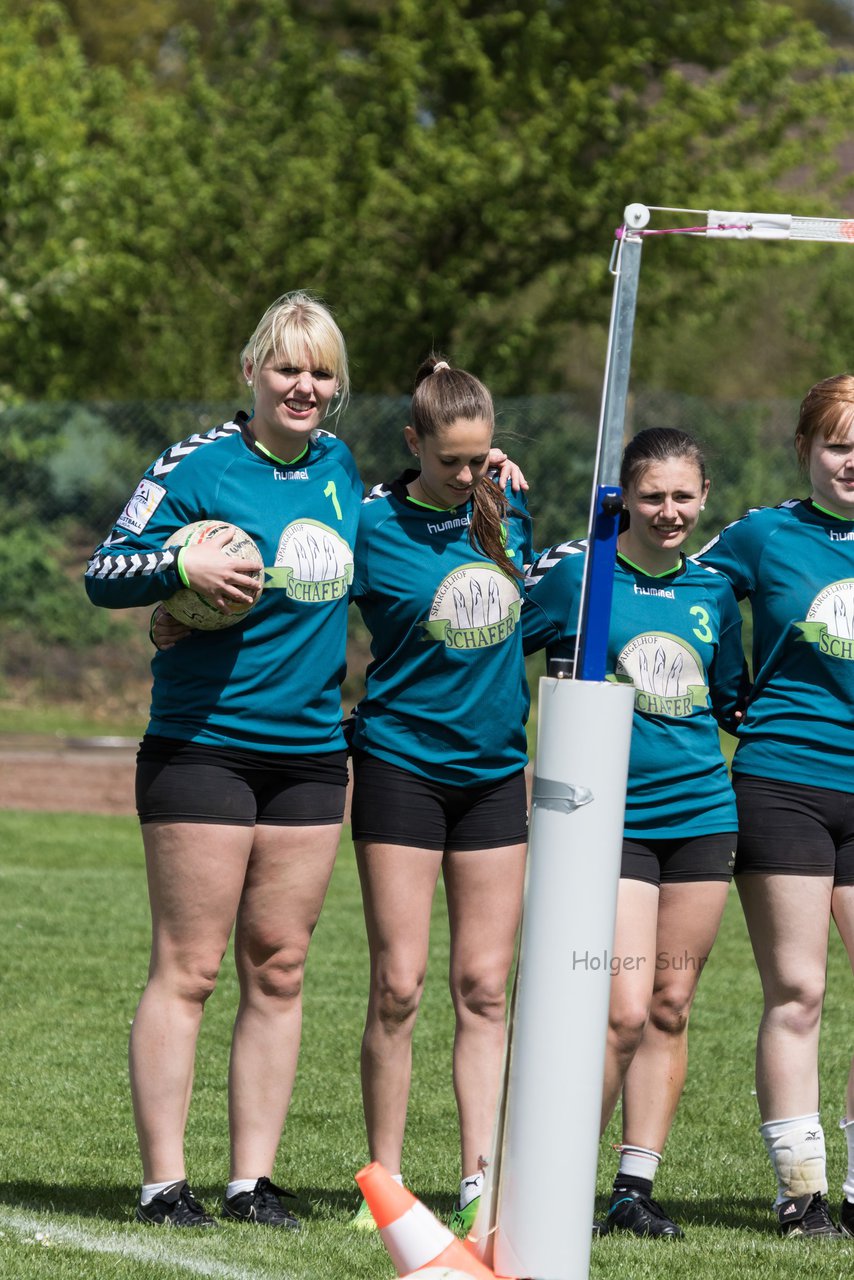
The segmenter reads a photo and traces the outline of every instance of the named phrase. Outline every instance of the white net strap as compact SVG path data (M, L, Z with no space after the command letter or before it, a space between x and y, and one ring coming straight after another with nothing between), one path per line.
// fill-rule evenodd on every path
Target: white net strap
M854 243L854 220L803 217L795 215L732 211L708 210L706 235L710 238L762 239L771 240L784 239L844 243Z

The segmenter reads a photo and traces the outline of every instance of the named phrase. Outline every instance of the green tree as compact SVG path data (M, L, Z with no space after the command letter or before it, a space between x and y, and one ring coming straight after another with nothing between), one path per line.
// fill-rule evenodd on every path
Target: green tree
M0 24L0 56L5 70L0 89L0 182L3 188L3 261L0 278L0 396L5 399L128 395L133 386L145 331L139 326L147 303L155 302L159 323L174 310L174 297L190 270L179 271L186 219L195 213L183 194L195 186L185 152L183 106L179 99L158 96L142 70L128 79L112 68L89 65L60 5L39 2L21 17L6 13Z
M499 391L561 386L569 326L604 322L611 296L606 266L614 229L628 200L703 208L809 206L808 194L781 192L780 184L797 169L804 193L848 128L852 78L832 74L832 54L814 26L793 21L788 10L756 0L724 4L683 0L663 6L606 0L582 6L554 4L547 0L398 1L387 6L341 84L357 122L351 221L342 229L354 248L340 255L333 295L348 294L347 315L357 354L373 385L400 385L417 353L434 341L483 372ZM701 288L719 309L747 289L768 264L766 246L742 245L724 261L719 248L672 238L646 253L639 325L654 330L663 326L674 341Z
M278 293L319 276L336 238L335 180L351 148L348 121L329 84L336 52L317 24L302 25L285 4L271 1L249 6L220 2L208 13L205 37L191 24L172 30L173 79L181 88L165 86L139 62L129 70L88 63L63 7L47 1L0 24L0 55L9 69L0 100L0 175L9 191L3 229L7 251L0 286L0 397L201 398L232 397L238 384L237 354L263 307Z
M381 391L406 388L418 357L435 344L481 372L498 392L517 393L598 382L610 299L608 256L624 205L631 200L685 206L832 212L834 152L846 133L854 88L818 27L771 0L592 1L582 6L543 0L355 0L153 0L144 10L159 54L139 60L121 59L107 38L121 16L115 5L98 14L90 4L0 0L0 51L6 72L0 92L0 180L4 188L0 296L0 396L221 398L238 390L236 355L261 311L275 295L295 286L314 288L332 304L349 338L357 388ZM776 309L771 279L785 279L792 246L718 245L664 236L645 249L636 356L636 374L687 387L715 375L704 349L718 331L776 332L776 351L794 352L806 269ZM766 379L801 379L809 360L769 358ZM735 340L725 350L729 369L751 364ZM826 331L816 315L812 351Z
M180 15L179 0L114 0L64 0L64 5L80 38L84 50L90 62L128 67L140 59L154 66L165 37Z

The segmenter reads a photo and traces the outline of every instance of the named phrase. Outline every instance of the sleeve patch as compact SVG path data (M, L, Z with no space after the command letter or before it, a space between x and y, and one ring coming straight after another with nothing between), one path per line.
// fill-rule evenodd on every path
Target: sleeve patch
M136 534L142 532L167 492L165 488L148 479L144 478L140 483L116 522L116 526Z

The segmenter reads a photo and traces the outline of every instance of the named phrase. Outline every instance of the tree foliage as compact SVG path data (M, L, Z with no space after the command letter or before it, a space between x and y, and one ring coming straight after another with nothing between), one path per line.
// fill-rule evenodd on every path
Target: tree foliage
M347 334L359 390L400 391L426 348L441 346L507 394L588 384L597 378L610 299L608 253L625 203L839 213L832 164L851 110L852 82L816 25L767 0L594 1L576 6L553 0L154 0L133 6L0 0L0 177L4 190L0 284L0 393L5 398L220 397L236 391L237 353L261 310L278 294L296 286L313 288L332 304ZM785 301L772 320L781 336L804 330L804 309L815 275L807 262L787 272L783 250L746 245L719 247L672 237L645 252L636 361L638 372L677 386L691 386L711 332L735 315L745 336L769 327L756 305L776 271ZM826 338L822 317L812 313L803 360L769 361L768 379L803 378ZM833 325L851 325L851 304L840 287L833 306Z

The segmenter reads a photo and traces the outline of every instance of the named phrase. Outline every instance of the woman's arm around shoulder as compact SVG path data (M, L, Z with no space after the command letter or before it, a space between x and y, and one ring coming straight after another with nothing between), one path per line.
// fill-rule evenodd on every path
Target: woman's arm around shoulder
M527 568L526 579L526 595L522 609L523 647L526 654L574 636L577 628L577 608L584 562L584 545L577 542L566 542L549 548L538 554Z
M719 599L719 631L717 651L709 671L710 701L715 719L724 730L734 735L743 718L749 699L751 684L743 647L741 616L733 591L726 579L721 576L714 582Z

